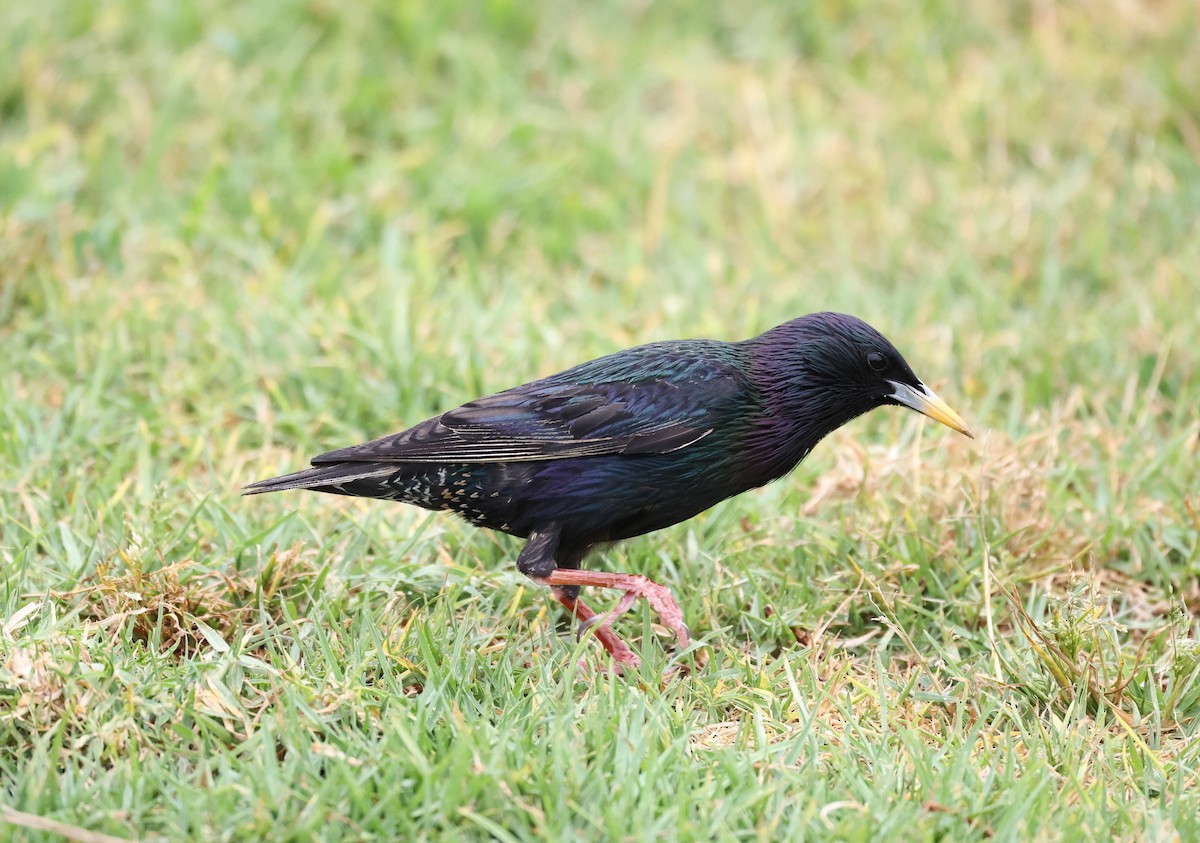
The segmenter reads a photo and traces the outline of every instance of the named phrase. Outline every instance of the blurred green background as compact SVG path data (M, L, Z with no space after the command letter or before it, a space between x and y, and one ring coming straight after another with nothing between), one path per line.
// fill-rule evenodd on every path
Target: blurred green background
M672 2L49 2L0 6L0 696L0 829L40 840L28 815L127 837L175 839L526 839L567 834L602 839L1195 839L1197 825L1200 380L1200 16L1193 2ZM578 656L600 661L511 566L519 544L404 507L294 495L240 501L240 484L302 466L309 455L400 429L460 402L638 342L692 336L741 339L808 311L848 310L879 327L982 437L972 445L896 411L874 413L830 438L793 477L592 562L651 575L672 587L713 656L708 670L664 687L577 675ZM645 616L639 643L652 673L668 658Z

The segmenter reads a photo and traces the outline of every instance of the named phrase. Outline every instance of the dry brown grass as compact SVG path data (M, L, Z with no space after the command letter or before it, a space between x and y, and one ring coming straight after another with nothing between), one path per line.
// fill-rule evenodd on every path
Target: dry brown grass
M157 649L179 659L196 657L245 626L261 607L273 620L279 620L280 597L301 597L319 574L313 564L315 552L299 543L286 550L275 550L249 568L252 574L232 573L228 565L185 559L169 563L160 558L148 565L148 552L135 532L133 544L110 556L80 588L51 594L57 602L76 611L96 629L116 638L126 630L132 639L145 644L153 642Z

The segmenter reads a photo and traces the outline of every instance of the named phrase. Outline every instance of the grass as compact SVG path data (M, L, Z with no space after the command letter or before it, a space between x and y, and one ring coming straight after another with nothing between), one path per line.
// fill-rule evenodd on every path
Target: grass
M0 345L0 839L265 839L1186 840L1200 838L1200 474L1200 334L1195 311L1200 262L1200 31L1193 3L761 3L749 8L673 3L71 3L53 0L3 7L0 16ZM971 443L901 411L875 412L828 439L794 475L676 527L619 547L592 564L649 574L673 587L710 657L707 670L659 684L671 655L645 612L620 622L647 661L641 683L594 675L600 656L512 566L519 543L409 508L297 495L239 499L240 484L302 465L308 455L398 429L462 401L636 342L686 336L740 338L818 308L852 311L880 327L982 436Z

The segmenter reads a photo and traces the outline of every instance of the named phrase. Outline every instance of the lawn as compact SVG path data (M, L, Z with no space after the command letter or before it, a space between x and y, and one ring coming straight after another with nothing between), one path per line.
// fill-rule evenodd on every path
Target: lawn
M1200 840L1200 12L1191 0L694 4L681 2L44 2L0 5L0 840L159 840ZM639 677L602 675L603 656L513 564L521 542L411 507L298 493L239 498L240 485L303 466L310 455L395 431L464 401L642 341L701 336L739 340L805 312L850 311L879 327L980 436L974 442L895 407L868 414L827 439L792 476L592 559L593 567L648 574L674 589L699 645L680 656L641 607L618 623L646 662ZM702 651L708 666L662 683L659 676Z

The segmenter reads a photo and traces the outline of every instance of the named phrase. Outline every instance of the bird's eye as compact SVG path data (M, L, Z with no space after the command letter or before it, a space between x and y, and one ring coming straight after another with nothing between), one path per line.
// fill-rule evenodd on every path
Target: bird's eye
M866 357L868 364L874 371L879 372L883 371L886 367L886 361L883 355L878 352L869 352Z

